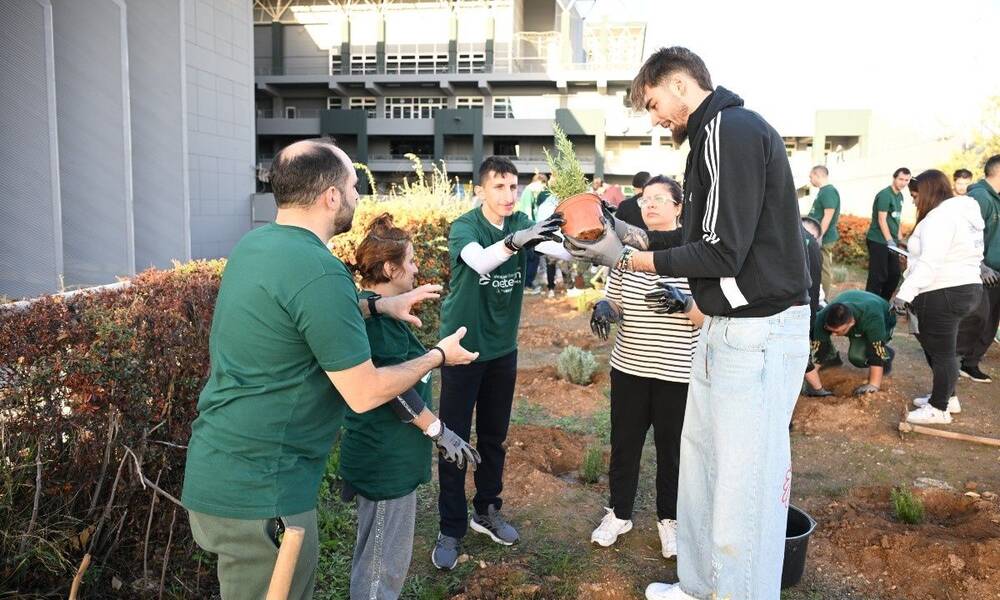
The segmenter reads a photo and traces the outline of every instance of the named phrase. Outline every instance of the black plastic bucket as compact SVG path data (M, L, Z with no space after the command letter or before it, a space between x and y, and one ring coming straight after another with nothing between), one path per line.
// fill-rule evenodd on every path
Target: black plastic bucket
M816 526L816 521L808 514L794 506L789 506L786 530L786 536L781 583L782 589L794 586L798 584L803 574L805 565L809 539Z

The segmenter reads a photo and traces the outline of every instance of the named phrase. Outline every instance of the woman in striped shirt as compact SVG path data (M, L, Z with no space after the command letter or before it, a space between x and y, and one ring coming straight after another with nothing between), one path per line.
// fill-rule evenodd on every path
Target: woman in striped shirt
M686 279L643 273L612 270L604 298L595 305L591 320L592 330L606 340L612 322L620 323L611 356L611 453L609 470L610 506L600 525L592 532L592 542L606 547L614 544L618 536L633 529L631 518L637 489L642 450L648 429L653 424L657 458L657 522L663 557L676 556L676 516L680 444L691 365L703 316L694 303ZM675 180L661 175L650 179L638 201L643 219L650 230L668 231L677 228L682 207L682 190ZM660 300L653 305L646 297L651 294Z

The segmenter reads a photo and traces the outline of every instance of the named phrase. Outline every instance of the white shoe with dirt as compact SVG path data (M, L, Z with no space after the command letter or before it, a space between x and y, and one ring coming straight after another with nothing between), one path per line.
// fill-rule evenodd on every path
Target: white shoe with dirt
M648 600L698 600L687 594L682 591L679 584L652 583L645 589L645 598Z
M662 519L657 522L657 527L661 544L661 552L664 558L671 558L677 556L677 521L670 519Z
M939 410L928 404L909 412L906 419L907 422L913 424L948 424L952 423L952 417L948 412Z
M606 514L597 528L592 532L591 541L603 547L609 547L615 543L619 536L630 531L634 523L630 520L617 519L613 509L609 508L605 508Z
M961 406L957 396L951 396L948 401L947 412L951 414L957 414L961 413ZM913 398L913 405L919 408L925 406L929 405L930 395Z

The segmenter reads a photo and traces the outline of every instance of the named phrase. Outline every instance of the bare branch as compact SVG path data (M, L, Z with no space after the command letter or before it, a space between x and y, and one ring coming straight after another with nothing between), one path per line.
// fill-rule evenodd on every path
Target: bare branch
M139 459L129 447L123 445L123 447L129 455L133 458L136 470L136 473L140 479L140 481L145 489L147 485L165 497L178 506L183 508L183 504L176 498L161 488L157 484L145 477L141 470Z
M36 525L39 511L40 499L42 487L41 443L39 439L37 446L35 462L36 472L36 486L34 497L32 514L26 531L22 536L18 554L23 554L27 548L28 542Z
M169 559L169 555L177 512L176 506L173 510L169 531L167 544L165 549L159 587L159 594L158 598L162 600L165 580Z

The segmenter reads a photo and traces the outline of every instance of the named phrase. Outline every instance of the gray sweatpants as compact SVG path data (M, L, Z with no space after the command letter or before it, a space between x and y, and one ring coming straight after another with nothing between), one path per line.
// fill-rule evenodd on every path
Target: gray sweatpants
M391 500L373 501L357 494L358 532L351 573L350 590L350 600L396 600L400 595L411 560L413 543L416 505L416 495L415 491L403 497Z

